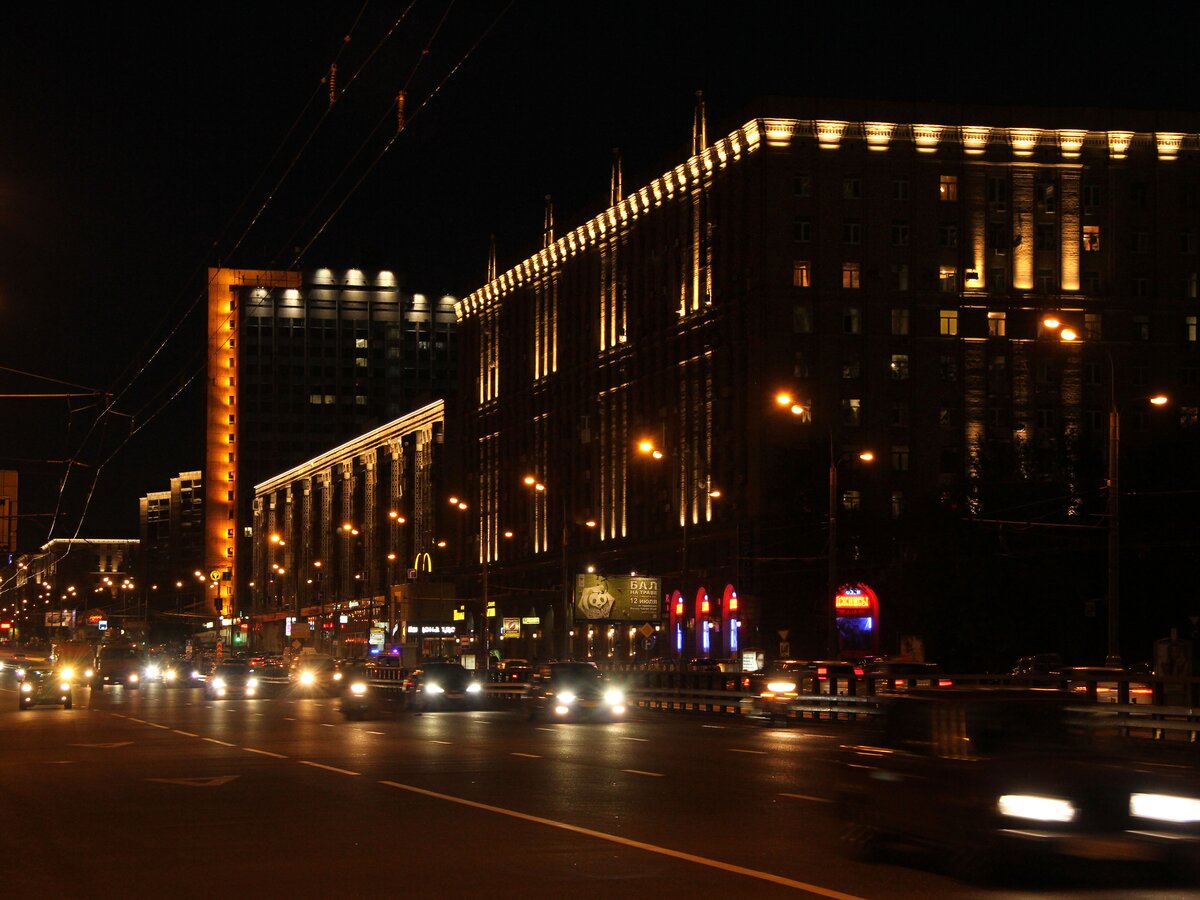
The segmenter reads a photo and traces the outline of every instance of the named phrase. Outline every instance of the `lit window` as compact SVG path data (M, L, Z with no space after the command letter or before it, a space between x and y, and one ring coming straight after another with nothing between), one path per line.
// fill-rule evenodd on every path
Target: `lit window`
M891 311L891 334L901 336L909 334L909 310L902 308L893 308Z
M1006 312L1001 312L989 311L988 316L988 333L989 337L1004 337L1006 333Z
M939 196L941 201L957 201L958 197L958 180L956 175L941 175L939 181Z
M368 340L364 338L359 338L355 340L355 347L359 349L364 349L368 347Z
M1188 342L1197 342L1197 316L1185 316L1185 340Z
M846 426L856 426L860 424L861 418L861 399L854 398L841 400L842 416L842 424Z
M811 263L807 260L795 260L793 263L793 286L800 288L807 288L811 286Z
M848 289L858 289L861 285L861 267L859 263L855 262L845 262L842 266L842 287Z
M356 406L367 406L367 397L363 395L355 395L354 401Z
M317 405L321 405L323 402L323 395L319 394L311 394L309 400L310 404Z
M1084 225L1082 234L1083 242L1083 248L1085 252L1100 252L1100 225Z
M939 290L943 292L952 293L957 292L957 272L956 267L950 266L939 266Z
M943 309L939 311L939 334L943 336L956 336L958 333L958 311L953 309Z
M364 368L368 367L369 363L367 358L363 357L356 357L355 360L355 366L359 368Z
M892 354L890 360L890 376L892 380L903 381L909 379L909 358L908 354Z

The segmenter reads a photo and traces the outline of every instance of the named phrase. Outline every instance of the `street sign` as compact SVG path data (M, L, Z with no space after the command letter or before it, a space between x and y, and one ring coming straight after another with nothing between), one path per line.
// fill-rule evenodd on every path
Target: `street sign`
M521 621L519 617L503 617L502 638L519 638L521 634Z
M105 619L101 619L97 624L97 629L100 631L106 631L108 628L108 621Z
M648 623L644 623L640 630L644 637L648 638L652 636L655 631L653 627Z
M786 641L781 641L779 645L779 656L782 658L788 658L790 655L790 643Z
M210 571L209 577L213 582L217 582L221 580L222 574L220 570L215 569Z
M787 641L789 637L790 633L790 629L780 629L778 632L781 641Z

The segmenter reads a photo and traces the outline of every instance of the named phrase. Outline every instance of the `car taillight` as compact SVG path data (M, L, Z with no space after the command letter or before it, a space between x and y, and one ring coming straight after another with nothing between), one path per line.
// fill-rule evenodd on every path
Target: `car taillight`
M853 671L855 676L860 677L864 676L864 670L860 667L855 667Z
M816 671L819 676L824 676L828 673L827 667L818 667Z
M953 685L953 681L949 679L938 679L938 687L948 687Z

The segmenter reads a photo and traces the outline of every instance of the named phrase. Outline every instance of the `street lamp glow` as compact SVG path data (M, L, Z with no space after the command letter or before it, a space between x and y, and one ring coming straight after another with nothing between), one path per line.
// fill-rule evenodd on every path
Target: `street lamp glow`
M342 530L346 532L350 532L353 530L353 526L349 523L344 523L342 526Z
M398 556L394 552L389 552L386 557L389 562L394 562Z
M450 505L455 506L459 504L459 498L456 496L450 496L449 501Z
M444 540L440 540L436 543L436 547L444 549L447 545L447 542Z
M1065 342L1072 342L1078 340L1078 333L1074 330L1070 328L1063 328L1060 333L1061 340Z
M535 491L540 492L545 492L546 487L543 483L539 482L534 484Z
M503 532L504 538L510 539L515 535L511 530L507 530Z
M1044 327L1050 330L1055 330L1059 329L1062 323L1059 319L1053 316L1047 316L1042 323Z
M718 489L713 489L708 491L708 496L714 499L718 499L722 496L722 492Z
M803 405L799 404L793 404L790 408L791 413L796 416L800 416L805 415L806 409Z
M1169 398L1164 395L1156 395L1149 398L1150 403L1155 406L1164 406L1169 402Z
M277 544L281 542L282 538L280 534L276 533L270 534L270 541Z
M665 456L661 450L655 449L651 454L653 458L657 460L660 460Z
M775 399L777 405L784 407L788 407L792 406L794 401L792 395L784 390L776 394Z
M597 524L594 519L589 519L584 522L586 527L591 528L595 528Z
M656 451L653 442L645 439L638 442L638 451L643 454L649 454Z
M459 510L464 510L468 509L468 504L464 502L458 502L457 506Z
M873 461L874 457L874 453L870 450L861 452L858 456L859 459L865 462L869 462Z
M534 476L530 475L526 475L523 479L523 483L527 486L533 486L537 480Z

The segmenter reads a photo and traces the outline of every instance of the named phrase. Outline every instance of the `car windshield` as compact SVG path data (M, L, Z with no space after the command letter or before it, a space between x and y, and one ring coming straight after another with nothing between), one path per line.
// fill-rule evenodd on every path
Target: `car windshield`
M248 674L248 668L245 664L227 663L218 667L216 674L222 676L238 676Z
M100 651L102 660L130 660L137 659L139 655L137 650L132 648L104 648Z
M460 665L440 664L438 665L431 665L426 668L424 674L426 681L442 684L457 684L467 682L470 677L468 672Z
M578 683L585 683L603 680L603 675L596 667L585 663L576 664L560 664L552 667L551 677L555 682Z

